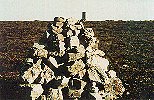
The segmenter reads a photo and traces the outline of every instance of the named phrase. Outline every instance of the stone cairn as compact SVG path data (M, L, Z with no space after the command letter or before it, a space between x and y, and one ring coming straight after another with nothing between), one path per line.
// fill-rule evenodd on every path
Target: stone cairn
M125 90L120 79L116 76L116 72L112 70L108 70L109 61L104 58L105 53L98 49L98 45L99 41L97 39L94 35L92 28L84 28L83 24L81 21L71 18L66 19L61 17L55 17L53 23L46 32L46 39L43 44L39 43L34 43L32 49L32 54L30 54L26 61L26 64L23 66L28 69L23 72L22 77L25 83L19 86L26 87L30 87L31 91L30 96L32 100L40 99L43 100L53 100L74 99L92 99L101 100L105 99L106 100L115 99L121 96Z

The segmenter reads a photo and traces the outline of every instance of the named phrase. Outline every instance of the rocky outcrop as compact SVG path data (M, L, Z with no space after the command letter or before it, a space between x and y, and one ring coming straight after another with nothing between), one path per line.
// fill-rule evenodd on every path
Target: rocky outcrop
M120 79L116 76L116 72L112 70L108 70L109 61L104 57L105 53L98 49L98 45L99 41L97 39L94 35L92 28L84 28L84 27L81 21L71 18L66 19L61 17L56 17L53 23L46 32L46 38L45 43L41 44L42 43L34 43L32 50L33 54L28 58L26 64L30 67L23 73L22 77L27 84L22 84L22 86L30 86L32 89L31 94L31 98L34 99L41 98L45 98L53 100L72 99L90 99L95 98L96 100L105 99L115 99L122 95L125 90ZM37 88L36 83L38 86L38 92ZM33 83L35 85L32 87Z

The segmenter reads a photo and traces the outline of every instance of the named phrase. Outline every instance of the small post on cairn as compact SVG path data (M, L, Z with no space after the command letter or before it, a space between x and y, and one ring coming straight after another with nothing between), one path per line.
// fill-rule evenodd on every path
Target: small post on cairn
M85 21L86 21L86 12L82 12L82 19L80 20Z

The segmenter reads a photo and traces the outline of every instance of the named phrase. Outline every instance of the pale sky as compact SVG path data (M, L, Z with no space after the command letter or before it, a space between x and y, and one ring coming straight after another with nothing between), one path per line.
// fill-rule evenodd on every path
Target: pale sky
M97 20L101 21L106 20L154 20L154 0L0 0L0 20L3 21L18 21L18 20L22 21L31 20L31 21L36 20L40 20L44 21L48 20L52 21L54 17L59 16L67 18L72 17L74 17L78 19L81 19L81 14L84 10L85 11L87 16L87 20Z

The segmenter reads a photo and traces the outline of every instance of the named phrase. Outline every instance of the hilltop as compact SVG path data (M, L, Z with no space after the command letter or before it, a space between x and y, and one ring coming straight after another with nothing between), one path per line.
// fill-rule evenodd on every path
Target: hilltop
M153 44L154 36L154 21L86 21L84 23L85 27L91 27L96 32L95 36L100 40L99 48L105 52L107 58L110 62L110 69L114 69L117 73L119 78L123 81L126 88L126 92L124 94L123 99L148 99L152 98L152 76L153 56L153 52L154 42ZM1 21L0 24L0 45L1 49L0 53L1 57L0 62L1 68L0 72L3 74L3 78L7 78L7 73L12 72L17 72L21 69L18 65L23 63L28 53L28 48L33 46L33 43L38 41L43 38L43 35L46 30L49 22L51 25L52 21Z

